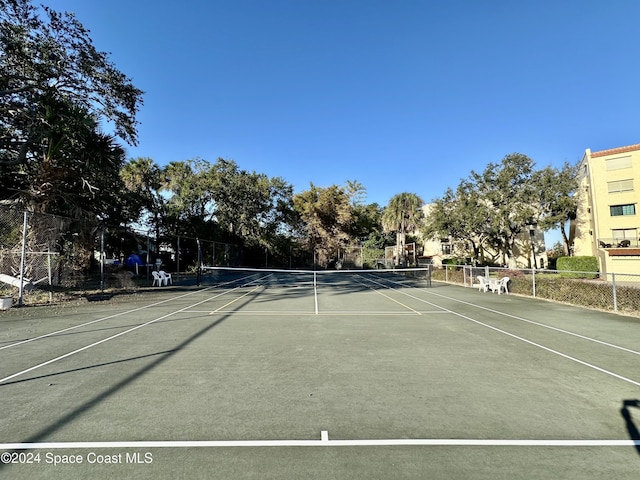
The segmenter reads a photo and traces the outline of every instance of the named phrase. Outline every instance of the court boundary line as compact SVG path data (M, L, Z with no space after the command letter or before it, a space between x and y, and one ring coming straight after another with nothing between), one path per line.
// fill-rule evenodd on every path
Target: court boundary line
M156 306L188 296L197 293L205 291L215 287L208 287L184 294L164 300L130 310L111 315L87 322L69 327L64 329L55 331L50 333L27 339L14 343L6 345L0 347L0 351L32 342L38 340L61 334L79 328L90 325L121 316Z
M183 294L160 301L115 314L100 318L91 321L76 325L28 339L2 346L0 346L0 351L33 342L34 341L65 333L72 330L97 323L114 318L125 315L173 301L185 297L223 286L255 275L253 274L243 278L221 283L223 284L198 289L194 291Z
M254 288L229 302L214 310L209 312L209 315L213 315L217 313L222 309L234 303L251 294L260 288L263 288L262 285L258 285L254 287Z
M460 303L503 316L515 319L524 322L579 338L588 341L636 355L640 355L640 351L637 351L582 335L577 333L566 330L541 323L511 314L473 303L424 290L428 294ZM412 287L422 291L423 289L416 287Z
M98 441L76 442L0 443L0 450L23 450L92 449L152 448L223 448L254 447L333 447L430 446L485 447L622 447L640 447L640 440L626 439L611 440L583 439L467 439L415 439L407 438L385 439L329 439L328 431L322 431L320 439L246 440L223 440L133 441Z
M244 287L243 285L224 291L213 297L210 297L191 305L182 308L133 327L121 332L66 353L49 360L23 370L0 379L0 385L12 379L71 356L119 337L177 314L187 311L192 307L202 304L211 300L227 294ZM201 292L208 290L215 287L208 287L198 292Z
M432 292L426 289L419 287L409 286L409 287L426 293L430 295L449 300L483 310L527 323L562 333L588 341L636 355L640 355L640 351L636 351L631 349L585 336L580 334L542 323L497 310L474 303ZM393 283L403 286L407 286L391 280L387 280Z
M640 387L640 382L636 381L577 358L533 341L509 332L454 311L431 303L426 300L411 295L399 289L393 289L404 295L414 299L444 309L453 315L467 320L513 338L559 356L577 363L600 372L631 384ZM415 287L411 288L431 294L431 292ZM447 297L441 296L441 298L449 298Z
M377 294L382 296L391 301L413 312L417 315L422 315L422 313L401 302L386 295L379 289L376 289L360 281L357 282ZM355 275L355 277L360 278L363 276L361 275ZM376 283L378 282L373 282Z

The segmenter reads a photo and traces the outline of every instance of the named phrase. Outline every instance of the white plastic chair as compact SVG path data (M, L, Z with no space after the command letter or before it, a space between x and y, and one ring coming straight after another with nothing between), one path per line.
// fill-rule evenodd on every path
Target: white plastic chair
M165 285L172 284L172 278L171 274L166 273L166 272L161 270L161 271L158 272Z
M479 282L477 285L479 290L480 291L487 292L489 288L489 284L486 280L484 276L478 276L477 278Z
M507 285L509 281L509 277L503 277L492 285L491 286L492 291L497 293L500 294L503 289L506 294L509 294Z
M156 286L160 287L164 282L164 281L161 277L158 272L152 270L153 282L152 286Z

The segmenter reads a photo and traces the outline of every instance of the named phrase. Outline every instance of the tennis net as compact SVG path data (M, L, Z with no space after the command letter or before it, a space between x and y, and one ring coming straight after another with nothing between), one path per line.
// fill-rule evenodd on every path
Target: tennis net
M356 286L371 286L377 284L381 286L398 286L403 285L419 287L431 287L431 269L427 267L419 268L385 269L329 270L304 270L228 267L222 267L202 266L202 282L206 284L217 285L227 284L232 285L261 285L267 287L315 286L320 285L338 288L343 287L352 288Z

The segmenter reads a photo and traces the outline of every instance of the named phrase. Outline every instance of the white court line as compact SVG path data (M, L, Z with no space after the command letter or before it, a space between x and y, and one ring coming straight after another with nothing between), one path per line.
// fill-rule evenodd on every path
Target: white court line
M392 298L378 290L362 282L357 282L360 284L371 290L376 293L408 309L418 315L422 315L422 313ZM358 274L357 277L361 277ZM374 282L372 283L376 283L378 282Z
M114 335L59 356L29 368L0 379L0 384L4 383L12 379L45 366L106 342L114 339L174 315L188 310L192 307L207 302L238 289L243 287L239 286L219 294L183 308L136 326Z
M0 350L2 350L22 345L37 340L61 334L75 329L93 324L110 319L156 306L166 303L171 302L184 297L205 291L215 287L207 287L207 288L174 297L130 310L111 315L63 329L14 343L0 347Z
M257 447L363 447L372 446L376 447L385 446L457 446L490 447L640 447L640 440L621 439L617 440L599 440L595 439L587 440L518 439L370 439L332 440L328 438L328 433L324 430L320 440L229 440L223 441L209 440L187 441L125 441L103 442L53 442L31 443L0 443L0 450L24 450L85 449L162 448L202 448Z
M225 282L218 285L201 289L164 300L140 307L104 317L63 329L24 340L0 347L0 350L11 348L45 338L57 335L79 328L128 314L170 302L173 302L178 299L215 288L247 278L251 276L255 276L255 273L241 279Z
M258 289L263 287L260 284L249 291L222 306L215 310L208 313L211 315L218 313L222 309L232 304L249 295ZM235 311L231 311L232 313Z
M541 327L562 333L595 343L636 355L640 355L640 351L632 350L624 347L599 340L562 329L537 322L504 312L503 312L479 305L432 292L425 292L431 295L450 300L480 309L528 323Z
M640 382L636 381L615 373L592 364L537 343L501 329L448 309L440 307L452 314L459 317L483 326L526 343L554 354L600 372L618 379L640 387ZM416 300L435 306L437 305L415 296L409 294L398 289L396 289L398 292Z

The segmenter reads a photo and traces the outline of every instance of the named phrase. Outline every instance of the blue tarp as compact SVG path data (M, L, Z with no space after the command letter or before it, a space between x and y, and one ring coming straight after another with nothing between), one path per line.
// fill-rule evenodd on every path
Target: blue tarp
M140 265L145 265L144 261L136 254L132 254L125 260L125 265L129 266Z

